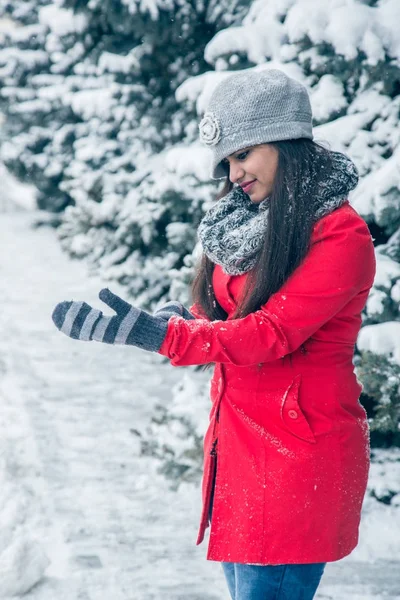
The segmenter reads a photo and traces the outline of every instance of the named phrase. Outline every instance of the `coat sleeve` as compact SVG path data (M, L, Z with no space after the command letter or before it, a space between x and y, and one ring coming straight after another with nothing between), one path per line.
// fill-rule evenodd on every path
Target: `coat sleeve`
M195 303L191 305L189 309L190 313L197 319L204 319L209 321L209 319L203 312L201 308L198 304Z
M364 292L372 286L375 273L375 255L371 236L365 221L348 205L337 210L318 221L313 230L310 250L301 264L292 274L278 292L273 295L261 309L242 318L223 321L209 321L202 319L187 321L179 317L174 317L169 320L167 335L159 352L168 357L174 366L197 365L213 362L229 363L243 366L276 360L296 350L314 333L333 317L360 292Z

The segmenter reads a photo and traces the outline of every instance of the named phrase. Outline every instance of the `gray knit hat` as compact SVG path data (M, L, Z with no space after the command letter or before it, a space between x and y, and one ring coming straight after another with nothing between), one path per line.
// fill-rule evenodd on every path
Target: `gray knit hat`
M212 95L206 112L199 125L200 140L213 151L211 177L217 180L226 176L226 171L220 163L222 159L245 147L281 140L304 138L312 139L312 112L309 98L306 88L300 83L278 69L267 69L260 71L250 70L234 74L218 84Z

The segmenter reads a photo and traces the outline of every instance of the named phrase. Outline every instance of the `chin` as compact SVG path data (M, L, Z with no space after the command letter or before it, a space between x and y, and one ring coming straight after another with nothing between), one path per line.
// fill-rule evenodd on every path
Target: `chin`
M269 191L267 191L263 193L260 193L258 190L258 193L253 195L254 196L250 196L251 201L258 204L270 196L271 192Z

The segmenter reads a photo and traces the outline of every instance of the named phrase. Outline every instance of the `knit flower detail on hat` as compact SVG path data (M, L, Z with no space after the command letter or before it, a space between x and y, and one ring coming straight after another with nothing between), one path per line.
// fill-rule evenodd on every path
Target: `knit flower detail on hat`
M217 144L221 138L221 134L220 125L218 120L215 115L211 112L207 112L202 119L199 124L200 139L205 145L212 146Z

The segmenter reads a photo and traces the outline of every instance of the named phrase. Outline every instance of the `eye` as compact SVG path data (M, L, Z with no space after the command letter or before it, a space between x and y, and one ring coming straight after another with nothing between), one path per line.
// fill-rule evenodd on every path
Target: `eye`
M250 150L245 150L247 151L242 152L235 157L239 160L245 160L250 152Z

